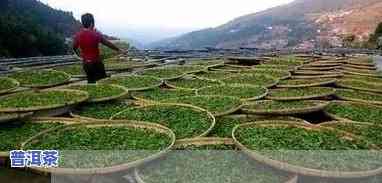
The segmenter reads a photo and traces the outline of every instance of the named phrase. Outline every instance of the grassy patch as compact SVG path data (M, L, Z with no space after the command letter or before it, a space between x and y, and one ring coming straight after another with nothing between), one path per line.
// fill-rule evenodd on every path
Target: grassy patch
M354 121L362 122L366 122L378 124L382 124L382 108L376 106L359 103L347 102L331 102L331 104L326 108L326 112L327 112L341 118L343 118Z
M151 122L160 124L168 127L173 130L178 140L179 139L197 137L205 133L211 126L212 120L208 114L204 111L200 111L190 107L185 107L178 105L154 105L138 108L131 108L124 111L115 115L112 119L125 119L143 121Z
M235 76L223 79L222 81L227 84L245 84L261 86L267 87L271 87L277 84L278 80L268 75L258 74L243 74L241 75Z
M126 88L130 91L142 90L153 87L158 86L163 82L159 79L154 77L146 76L128 75L130 76L118 76L109 78L99 81L99 83L104 84L113 84L122 86Z
M35 70L31 71L24 71L11 74L9 77L15 79L20 82L22 86L32 87L36 87L45 86L43 87L53 86L67 82L70 78L70 76L63 72L56 71L52 70Z
M267 93L267 89L263 87L250 85L223 85L219 86L215 86L202 88L196 92L199 95L215 95L228 96L237 97L244 100L261 98L263 96Z

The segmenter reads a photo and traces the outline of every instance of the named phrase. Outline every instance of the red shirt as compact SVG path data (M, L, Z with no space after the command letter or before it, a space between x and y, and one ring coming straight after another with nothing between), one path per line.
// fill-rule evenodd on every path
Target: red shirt
M100 56L99 45L102 41L103 35L95 30L87 29L83 29L75 35L74 42L74 48L80 48L81 52L81 57L83 58L84 62L90 63L91 62L97 62L101 60Z

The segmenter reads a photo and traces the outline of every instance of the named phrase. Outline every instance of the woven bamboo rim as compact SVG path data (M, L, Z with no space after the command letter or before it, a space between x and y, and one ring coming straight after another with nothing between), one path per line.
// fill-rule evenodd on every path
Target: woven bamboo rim
M84 102L87 100L88 100L89 96L87 92L80 91L76 90L58 89L52 89L48 91L52 91L69 92L80 94L85 96L76 100L70 101L66 103L62 104L51 105L47 106L33 107L13 108L0 108L0 112L27 112L38 111L54 109L71 106L77 104ZM8 95L5 97L17 95L17 93L15 94Z
M160 103L160 102L156 100L148 99L145 98L135 94L136 93L131 93L130 96L135 100L137 100L144 103ZM168 90L177 90L181 91L182 90L186 91L190 91L194 92L196 90L186 89L165 89Z
M165 85L169 87L174 89L189 90L197 90L197 87L196 89L188 88L179 87L174 84L170 84L172 83L168 81L165 81ZM208 81L220 83L217 85L222 85L225 83L220 80L214 80L206 78L199 77L195 77L194 79L203 80L207 82ZM180 79L182 79L181 77Z
M45 69L43 70L48 71L54 73L60 74L66 77L66 79L61 81L57 83L47 84L22 84L23 87L34 88L38 88L36 89L43 88L47 88L56 86L64 84L69 82L71 78L71 75L70 75L66 73L61 71L57 71L52 69ZM22 71L20 72L24 72L26 71Z
M321 98L331 96L335 94L336 90L337 89L332 88L328 88L326 89L331 89L331 91L324 93L322 93L314 95L299 96L291 97L277 97L267 96L266 99L273 100L282 101L299 100L305 100ZM275 91L280 90L278 89L274 89ZM319 87L315 87L315 88L320 89Z
M17 89L20 85L20 84L17 80L10 78L5 77L1 77L0 79L4 79L9 81L14 85L13 87L1 90L0 91L0 95L8 93L13 91Z
M342 66L345 67L357 69L362 69L373 70L377 70L377 67L373 66L363 66L350 64L346 64Z
M376 77L382 77L382 75L367 73L363 73L352 71L346 70L342 70L343 73L348 74L363 76Z
M125 65L124 67L122 62L121 64L122 68L107 68L107 66L105 66L105 70L108 71L123 71L135 69L142 68L148 68L157 66L157 64L153 63L144 64L138 65L140 64L136 65Z
M322 177L329 178L357 178L374 176L380 174L382 171L382 167L374 170L365 171L361 171L347 172L346 171L340 172L336 172L316 169L301 167L303 166L294 165L284 162L276 160L273 160L255 151L251 150L241 143L237 138L235 134L239 128L243 128L259 126L292 126L302 128L309 130L319 130L324 129L333 131L333 129L320 126L316 126L299 123L291 123L286 121L284 122L281 121L276 123L269 122L257 123L250 123L239 125L234 128L232 133L233 139L236 145L240 149L250 157L259 162L264 163L268 165L277 169L306 176ZM341 133L343 136L343 138L357 139L357 137L349 133ZM372 147L377 148L373 145Z
M145 87L137 88L129 88L125 87L129 92L136 91L141 91L153 89L159 87L164 84L164 81L160 79L158 83L154 85ZM104 82L107 82L109 78L105 78L107 79L104 79L98 82L99 83L104 84L108 84ZM145 77L149 77L153 78L158 79L160 78L156 78L151 76L143 76ZM123 76L115 76L118 78L123 78ZM114 85L119 85L117 84L116 84ZM122 86L121 84L120 86Z
M290 71L286 71L279 69L266 69L258 68L254 68L251 70L249 71L253 71L253 74L262 74L260 73L256 73L256 71L261 71L259 72L266 71L270 71L268 70L282 72L289 73L284 76L280 77L273 76L270 74L266 74L269 75L280 80L283 80L288 79L292 77L292 73L288 72ZM247 71L242 72L245 74L246 72Z
M264 85L260 85L263 86L267 88L270 88L276 86L280 81L280 79L278 79L269 75L265 74L244 74L242 75L234 76L225 78L221 81L224 83L225 83L224 80L227 79L228 79L236 77L245 77L246 75L249 76L264 76L269 78L267 79L271 79L275 81L274 82L269 84ZM240 83L230 83L233 84L242 84ZM250 83L246 84L247 85L254 85L253 84L248 84ZM229 82L228 84L230 84Z
M33 115L33 112L27 112L25 113L6 113L5 112L6 116L1 116L1 112L0 115L0 123L4 123L15 120L29 117Z
M91 122L84 124L69 124L62 127L51 129L47 131L42 132L32 137L27 140L21 145L22 149L25 149L25 146L30 143L34 143L35 140L40 137L51 132L58 130L62 131L81 126L84 126L92 128L113 126L122 127L137 128L156 131L156 132L165 134L171 138L171 142L168 147L155 154L142 159L127 163L109 167L101 168L86 168L82 169L64 168L30 168L30 169L38 172L47 173L77 175L106 174L128 170L133 169L136 167L152 161L161 157L168 153L173 146L175 142L175 134L169 129L165 127L158 124L148 123L147 122L131 121L125 120L125 122L120 121L120 123L107 121L103 122Z
M26 121L29 123L47 123L56 122L64 124L84 123L87 121L82 121L69 118L56 118L46 117L44 118L34 118L30 121ZM1 152L0 150L0 158L9 158L9 152ZM40 132L41 133L52 129L47 129Z
M336 83L337 80L336 79L333 79L329 80L320 82L305 84L290 85L288 84L281 84L277 85L277 87L282 88L300 88L309 87L322 86Z
M299 70L310 71L330 71L335 70L340 68L339 66L331 67L321 67L307 66L309 67L303 66L305 67L300 67Z
M358 68L350 67L346 65L343 65L341 68L344 70L352 71L356 72L365 73L377 73L377 68Z
M191 138L194 138L203 137L208 135L213 129L216 123L216 120L212 113L206 110L199 107L187 104L171 103L157 103L155 104L148 104L137 107L136 108L140 109L149 107L160 106L174 106L190 108L196 111L202 112L207 114L206 115L210 118L210 127L201 134ZM127 121L125 120L115 120L115 117L130 109L126 109L115 114L110 118L110 120L115 121ZM155 124L157 123L153 122L151 122ZM176 139L179 140L181 139Z
M339 99L349 101L358 102L367 104L378 105L382 105L382 101L376 101L366 100L355 98L347 97L339 95L341 94L335 93L335 96ZM382 94L375 93L371 92L366 92L366 91L361 94L363 94L378 95L382 97ZM346 91L357 92L357 91L349 89L340 89Z
M311 63L313 64L343 64L346 62L343 60L319 60L317 61Z
M179 140L176 142L174 147L176 148L178 147L194 145L198 146L211 145L235 145L233 139L229 138L212 138L208 137L208 138L203 137L201 138L193 138L189 139ZM137 167L134 171L134 179L139 183L145 183L145 182L140 174L139 168L138 170ZM284 183L297 183L298 181L298 176L296 175L292 176L291 176L289 180Z
M365 66L372 67L376 65L373 63L365 63L354 61L347 61L346 64L350 65L361 66Z
M117 88L123 90L123 92L117 95L113 96L97 98L93 99L89 98L86 102L91 103L96 103L108 101L113 100L124 97L125 96L129 94L128 89L122 86L113 84L104 84L106 85L113 86L111 87ZM87 86L85 85L69 85L69 87L72 86ZM86 84L89 85L104 85L102 84ZM74 88L73 90L75 90ZM80 91L82 91L81 89Z
M351 101L332 101L331 103L347 104L351 104L358 105L367 106L371 108L371 109L375 108L379 108L382 109L382 107L380 106L368 103L355 102ZM335 114L330 113L326 111L324 111L326 115L333 119L338 121L349 122L354 122L371 123L369 122L355 121L353 120L341 117Z
M241 99L241 100L245 102L245 101L249 101L258 100L263 98L267 96L269 92L269 89L265 88L267 87L261 86L252 85L242 84L233 84L229 85L224 85L222 86L235 87L252 87L252 88L256 87L260 87L265 91L262 95L256 96L249 98L242 98L237 96L233 96L231 97L236 97ZM202 95L198 93L201 91L199 90L201 90L214 87L215 86L209 86L202 88L198 90L196 90L196 95Z
M331 102L321 101L309 101L314 103L313 104L316 106L303 107L303 108L282 109L274 110L254 109L247 109L245 105L242 109L242 111L249 114L268 115L287 115L302 114L306 114L314 112L321 111L327 107L330 103ZM260 102L273 102L269 100L265 100L263 101L257 101Z
M298 76L292 76L292 79L314 79L329 78L339 78L345 76L342 74L332 74L328 75L321 75L305 76L304 75Z
M336 82L336 85L339 87L350 89L358 90L363 91L369 92L382 93L382 91L378 89L365 88L361 87L352 86L352 85L343 84L340 82ZM380 85L373 83L364 82L361 80L352 79L348 79L348 81L353 81L362 82L368 84L379 86L382 86L382 85Z
M303 119L290 116L275 116L263 115L265 116L257 115L239 114L234 114L236 115L232 115L224 116L224 118L238 119L238 120L242 119L246 119L244 120L248 121L244 123L251 122L263 122L275 120L278 121L289 121L298 123L302 123L310 125L311 123Z
M334 67L339 66L343 63L310 63L305 65L306 66L321 67Z
M156 77L161 79L164 80L173 80L181 78L187 75L187 73L182 73L176 76L170 77L165 78L167 77L162 77L156 76ZM150 69L146 69L142 71L140 71L137 73L145 76L149 76L154 77L150 75L145 75L144 72L147 71L153 70L157 70L159 68L152 68Z
M298 70L299 71L294 71L294 74L301 75L333 75L338 74L338 72L330 71L316 71Z

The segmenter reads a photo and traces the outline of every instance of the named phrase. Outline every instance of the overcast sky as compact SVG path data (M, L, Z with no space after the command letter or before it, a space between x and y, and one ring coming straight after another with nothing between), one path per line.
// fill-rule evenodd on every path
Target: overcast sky
M161 27L185 29L214 27L225 23L237 17L262 10L293 1L291 0L133 0L104 0L100 1L96 0L41 0L42 2L47 3L52 6L63 10L72 11L78 19L82 13L89 12L95 14L99 26L120 27L131 25L142 27Z

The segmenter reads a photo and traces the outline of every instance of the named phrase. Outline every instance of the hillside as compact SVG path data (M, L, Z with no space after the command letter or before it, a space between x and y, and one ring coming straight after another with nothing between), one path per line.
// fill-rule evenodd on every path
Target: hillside
M24 57L44 55L52 55L65 54L67 50L67 46L65 44L65 37L71 37L76 30L80 27L80 23L73 17L72 13L54 9L36 0L0 0L0 57Z
M297 0L289 4L273 8L260 12L240 17L221 26L214 28L206 29L189 33L179 37L158 42L151 45L153 47L179 49L191 49L207 47L228 48L250 47L265 48L273 48L296 47L310 48L316 46L341 46L343 37L353 35L359 40L364 40L368 39L369 34L373 32L377 25L382 19L382 13L380 9L382 6L382 0Z

